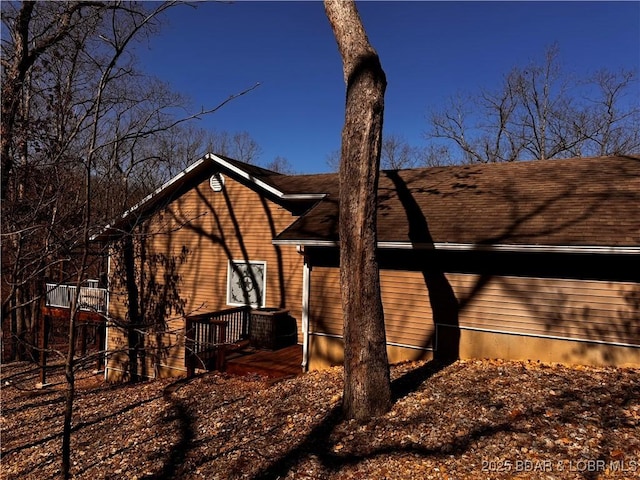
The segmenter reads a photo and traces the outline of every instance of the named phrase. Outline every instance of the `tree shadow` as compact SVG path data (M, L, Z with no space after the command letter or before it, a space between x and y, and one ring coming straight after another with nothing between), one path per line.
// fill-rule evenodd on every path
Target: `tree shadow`
M118 417L129 411L145 405L158 399L160 397L156 396L147 399L138 401L125 406L105 416L101 416L93 420L80 422L73 426L72 431L77 432L93 425L99 424L108 419ZM23 444L9 450L3 450L1 455L7 456L19 451L43 445L51 440L62 438L63 433L59 431L45 437L39 438L32 442ZM52 407L56 402L59 406L65 399L61 397L49 403ZM51 421L60 417L60 413L57 412L51 415ZM39 420L45 420L45 417L39 417Z
M290 469L306 456L310 454L315 454L324 464L331 460L332 454L329 449L330 445L329 438L334 429L343 419L342 406L338 405L329 411L322 421L314 427L300 444L272 463L269 467L253 476L252 480L273 480L285 478Z
M436 343L433 357L439 361L453 361L459 358L460 331L459 326L459 303L451 286L442 269L431 263L423 251L417 250L417 263L422 266L421 272L428 291L429 299L433 314L433 320L436 337ZM405 211L409 229L408 236L413 245L433 245L434 241L429 230L428 222L425 216L406 183L401 177L398 171L390 171L381 172L393 183L397 197Z
M199 239L206 239L212 244L221 248L224 255L231 268L235 270L238 275L243 275L233 260L237 258L231 246L231 239L227 237L223 221L209 198L203 192L199 186L195 188L196 194L204 209L204 215L198 215L198 219L210 215L214 221L212 230L205 228L203 222L195 222L196 218L172 208L169 213L180 228L185 228L195 233ZM237 242L241 258L247 264L251 259L242 231L240 223L226 188L223 184L221 191L227 212L232 225L233 234L232 238ZM251 305L250 292L246 284L242 284L241 288L245 304ZM246 270L252 285L259 285L252 269ZM257 297L262 299L262 292L258 292Z
M554 169L552 174L546 170L520 166L528 169L528 175L495 173L495 178L471 166L461 168L453 175L441 175L442 169L382 172L382 177L391 181L391 186L380 189L381 216L398 216L398 202L406 215L409 241L414 245L410 254L398 250L385 254L386 264L398 264L398 258L403 258L401 268L417 271L420 265L428 265L422 271L434 317L436 356L448 351L454 353L459 342L460 320L464 321L464 326L522 334L502 320L491 319L485 314L476 319L464 314L468 308L477 309L476 299L485 301L484 291L498 289L507 290L509 302L519 301L521 322L529 322L527 331L544 328L538 336L561 336L585 340L575 349L579 357L598 347L607 363L615 363L616 352L601 345L606 338L616 338L618 342L636 345L640 334L637 321L640 302L637 291L615 282L631 282L637 286L637 274L628 266L629 255L602 252L596 255L562 251L564 247L553 249L554 245L581 245L581 237L592 235L595 245L616 245L615 235L619 231L621 245L631 240L629 230L637 216L629 215L628 206L640 200L639 194L630 186L638 179L637 164L628 163L628 158L605 169L595 162L576 163L574 168ZM607 307L609 293L579 291L585 284L575 285L572 292L564 285L559 296L555 290L560 282L591 280L614 283L600 286L601 290L615 289L618 298ZM443 272L478 275L470 286L455 283L455 292ZM434 235L438 242L453 241L476 246L459 252L435 249ZM492 250L503 245L520 246L540 245L540 252ZM457 211L461 217L447 219L437 210L443 203L449 211ZM527 287L527 282L544 285L545 291L543 299ZM580 295L591 295L591 303L576 304ZM504 315L496 303L489 308L499 316ZM464 229L468 223L470 232L483 233L481 237L470 236ZM433 221L436 231L432 236L426 215ZM602 312L603 307L616 310L614 317ZM469 202L469 196L477 201L477 205ZM461 199L457 192L466 192ZM385 235L394 234L386 228ZM401 225L390 221L385 224Z
M170 410L171 414L162 420L168 423L177 420L179 425L179 439L177 443L173 445L169 454L165 461L162 469L159 473L142 477L147 480L171 480L178 477L179 470L190 450L192 446L195 435L194 424L194 418L190 412L186 404L175 395L176 391L187 383L197 377L192 377L185 379L181 379L165 387L163 394L163 398L170 403Z
M166 210L173 228L183 229L189 232L189 238L194 251L199 250L200 256L192 261L189 267L189 276L196 279L211 274L216 275L214 288L219 288L218 295L224 295L224 284L227 289L227 298L210 294L203 296L196 280L185 286L192 289L185 294L190 298L198 296L205 299L201 306L191 305L191 314L211 301L213 305L207 308L220 310L234 304L229 298L229 286L232 282L238 289L239 303L254 308L287 308L287 280L285 276L285 262L280 245L255 248L256 232L251 226L259 225L259 234L264 236L260 241L273 238L278 234L272 201L260 194L258 201L262 208L239 208L236 202L238 198L234 189L223 183L221 190L212 197L206 186L198 185L192 191L197 200L196 210L190 210L194 203L177 204ZM294 316L283 316L283 322L279 322L278 326L288 321L285 336L298 341L298 324ZM254 203L253 198L240 197L241 204ZM268 276L264 266L259 263L254 267L257 260L269 263ZM206 265L216 265L216 272L204 271ZM249 315L247 329L250 333L253 315ZM202 252L208 252L203 259Z
M605 292L601 298L587 299L582 295L573 295L574 291L580 292L577 282L584 282L580 278L571 280L573 289L557 284L549 286L544 280L529 280L529 289L507 279L502 279L503 288L507 290L525 306L530 314L541 320L542 335L568 338L572 346L564 356L570 357L569 352L577 358L595 358L600 364L617 365L629 362L628 352L623 347L634 348L640 338L640 285L631 283L618 284L605 278L597 280L600 292ZM546 302L540 303L538 299L543 292Z
M312 455L317 458L323 465L331 470L337 470L342 466L359 462L366 459L366 457L351 456L347 457L336 454L331 449L332 445L330 438L335 429L344 419L342 405L338 404L308 433L303 441L274 462L264 470L253 476L251 480L274 480L286 477L292 468L307 456ZM455 362L455 358L451 358L452 351L457 353L456 345L453 345L453 350L445 350L446 355L426 363L393 380L391 384L392 401L395 402L413 392L417 391L425 381ZM419 453L423 455L439 453L435 450L422 449L415 447L405 447L399 448L395 446L388 449L376 451L372 456L388 453L397 453L403 451L410 453ZM318 323L323 326L321 310L320 309ZM474 439L470 438L461 443L468 445ZM478 437L483 434L485 430L477 432Z
M286 478L300 464L311 460L319 462L328 476L346 467L364 463L371 459L406 454L425 459L449 458L462 455L474 449L471 455L477 458L480 454L478 442L485 444L495 437L505 434L536 438L553 433L557 425L570 424L574 422L596 426L602 430L603 436L599 438L599 458L605 460L616 444L612 441L621 424L630 429L634 422L623 413L638 401L640 390L633 383L629 389L622 385L606 385L596 371L588 381L591 388L584 392L582 384L564 377L571 372L537 371L527 377L542 391L554 391L531 404L523 403L518 394L518 387L511 385L505 386L510 398L504 399L500 382L511 382L521 374L515 366L512 376L498 377L500 366L478 371L479 378L473 377L471 385L461 386L451 385L451 377L435 390L442 395L451 394L450 398L439 400L441 404L452 402L451 408L456 410L457 397L472 398L471 404L483 404L488 408L481 416L469 411L460 412L468 414L455 417L445 414L443 422L452 422L446 433L438 434L431 440L380 439L380 432L375 432L381 418L360 426L345 424L338 406L329 412L314 429L310 431L298 445L273 462L270 466L254 475L252 479L269 479ZM394 382L395 396L401 396L422 389L420 384L447 366L436 362L429 362ZM429 417L433 412L415 412L398 419L394 414L384 420L396 423L404 431L409 432L426 423L442 427L440 420ZM570 455L558 449L557 443L537 455L548 454L550 458L572 459ZM459 370L455 369L449 373L454 378ZM375 435L376 440L368 442L369 435ZM493 385L489 379L498 379ZM335 449L340 444L345 448ZM587 474L585 478L596 478Z
M394 403L412 393L418 390L423 383L455 362L455 360L449 359L436 359L427 362L420 366L411 370L403 375L397 378L391 382L392 394L392 399Z
M278 308L286 308L286 298L285 289L286 289L284 277L284 265L281 247L278 245L273 245L276 257L279 292L279 297ZM265 197L260 195L260 201L264 211L264 213L268 222L270 234L272 239L276 237L279 232L276 229L273 215Z
M428 221L421 207L414 197L410 184L397 172L386 172L382 174L393 183L395 192L405 212L409 228L409 237L415 248L410 259L414 264L413 269L420 272L428 292L436 335L427 337L424 349L435 342L435 360L393 382L393 396L396 401L419 388L421 384L460 356L460 314L498 275L509 274L524 276L534 270L531 265L525 267L499 266L490 272L482 269L474 271L473 265L457 269L463 273L480 273L466 295L457 297L445 273L450 271L446 261L438 259L428 247L434 244ZM335 427L343 419L337 406L309 434L302 443L279 459L254 478L276 478L286 474L297 461L309 452L316 453L327 465L342 465L390 452L405 451L426 455L436 455L464 451L474 439L512 428L508 422L492 426L479 426L467 434L457 437L448 445L433 449L427 449L416 446L387 446L370 453L347 458L334 453L329 449L328 440ZM606 193L594 196L575 217L565 217L554 223L541 223L535 231L529 227L537 218L544 218L560 207L562 199L573 192L574 184L556 191L537 202L528 204L529 199L519 199L511 185L507 183L499 194L491 193L511 207L508 213L512 222L483 243L489 244L551 236L582 222L601 208L600 202L608 198ZM172 212L178 224L195 232L200 236L221 247L228 260L234 257L221 220L211 203L198 188L198 194L214 220L217 230L207 230L198 224L192 223L188 217ZM183 427L182 447L173 452L160 478L168 478L176 473L190 444L190 419L184 405L175 412ZM622 328L629 337L637 334L638 293L630 293L627 299L632 311L621 314ZM230 214L234 235L240 243L240 249L245 260L249 260L248 251L242 239L240 223L225 192L224 199ZM479 190L466 180L455 183L454 188L472 191L479 194ZM322 305L315 321L323 328ZM536 309L532 301L524 301L531 311ZM555 316L558 323L566 323L568 318ZM597 337L604 333L597 329L591 333ZM282 304L283 279L279 278ZM270 229L274 231L273 219L269 219ZM551 310L559 311L560 305L553 305ZM479 249L475 254L482 255L486 253ZM429 194L440 195L436 190ZM527 299L525 292L521 297Z
M169 207L174 198L165 199L165 203L155 208L162 210L157 216L153 228L148 217L141 217L121 239L121 260L115 263L115 286L125 291L126 319L114 322L125 330L128 346L128 355L120 360L131 381L149 376L147 356L154 366L154 376L158 375L158 365L168 357L172 342L166 347L167 319L171 313L184 317L188 306L194 312L201 308L188 302L195 292L183 292L181 266L191 261L190 277L198 278L209 273L200 271L202 263L191 260L192 246L182 245L178 252L174 250L179 230L186 229L195 235L198 250L204 251L203 239L220 248L229 266L240 279L247 277L247 282L238 282L245 305L254 305L254 296L262 307L266 285L262 285L252 268L244 269L236 260L240 259L246 264L253 260L241 228L245 219L239 219L227 188L223 185L220 193L225 212L224 219L200 185L194 185L193 190L199 204L197 213L183 209L179 203ZM275 247L279 292L279 307L286 307L285 285L282 254L279 247ZM265 199L261 197L266 220L273 237L276 229L272 213ZM198 286L198 281L185 286L194 289ZM208 224L204 218L211 218Z
M117 250L120 254L119 260L114 262L113 287L125 290L125 319L116 319L112 322L114 327L122 329L127 340L127 351L126 360L112 360L112 368L120 366L125 371L129 381L133 382L157 375L159 366L167 357L168 348L165 344L165 335L168 330L167 320L172 314L183 315L186 302L181 295L180 288L182 278L179 272L180 268L188 259L189 251L184 245L178 254L172 254L172 237L167 235L166 252L159 252L147 243L148 239L154 238L159 233L151 232L149 222L143 222L136 225L121 239ZM153 375L149 371L149 364L153 369Z

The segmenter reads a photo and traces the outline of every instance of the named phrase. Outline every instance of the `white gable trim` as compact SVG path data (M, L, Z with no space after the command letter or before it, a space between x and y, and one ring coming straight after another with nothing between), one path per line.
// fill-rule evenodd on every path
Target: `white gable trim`
M242 178L255 185L264 191L270 193L278 198L285 200L320 200L327 196L325 193L303 194L286 194L263 181L216 155L212 153L205 154L205 157L211 160Z
M180 180L203 163L206 159L201 158L182 171L134 205L124 212L117 220L121 220L125 219L139 209L145 204L150 201L162 192ZM115 223L113 223L105 226L97 233L91 236L89 240L93 241L101 235L113 227Z
M100 229L100 231L90 237L90 241L94 241L106 232L113 228L116 223L125 219L133 214L166 190L170 188L175 184L186 177L193 171L200 167L205 162L210 161L246 181L254 185L264 192L272 195L279 199L286 200L320 200L326 197L326 193L298 194L286 194L269 184L253 176L244 170L216 155L212 153L208 153L182 171L127 210L113 222Z

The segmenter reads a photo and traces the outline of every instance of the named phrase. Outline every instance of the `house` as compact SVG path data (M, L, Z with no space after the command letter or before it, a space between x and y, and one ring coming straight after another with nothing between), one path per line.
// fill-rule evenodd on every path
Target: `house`
M378 195L378 255L390 362L434 357L473 358L493 357L602 365L640 365L640 156L616 156L441 167L381 172ZM185 330L185 318L200 322L202 312L216 312L246 305L286 310L295 321L295 341L303 345L303 369L317 369L342 362L342 319L338 270L338 175L283 175L210 153L142 201L95 238L111 244L108 349L112 351L107 372L113 379L127 372L127 337L118 326L131 321L126 307L134 298L145 332L137 341L156 345L159 354L143 360L147 376L183 374L195 341ZM122 259L127 250L132 265L127 271ZM156 318L153 329L148 327L147 315Z

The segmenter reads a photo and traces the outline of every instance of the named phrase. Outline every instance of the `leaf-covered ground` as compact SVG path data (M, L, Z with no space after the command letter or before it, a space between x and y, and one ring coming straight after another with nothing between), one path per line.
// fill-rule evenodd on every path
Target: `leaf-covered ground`
M249 478L328 479L439 479L530 478L551 479L640 478L640 369L571 368L557 365L494 361L460 361L444 367L429 363L407 363L392 368L395 403L389 414L365 425L341 419L342 370L338 368L277 381L256 377L233 377L210 372L189 381L163 380L130 385L110 385L87 373L78 384L72 443L73 474L76 478L91 479ZM27 364L2 367L1 472L2 479L46 479L59 477L63 400L62 384L45 390L35 390L36 377ZM53 382L62 380L60 375L49 377Z

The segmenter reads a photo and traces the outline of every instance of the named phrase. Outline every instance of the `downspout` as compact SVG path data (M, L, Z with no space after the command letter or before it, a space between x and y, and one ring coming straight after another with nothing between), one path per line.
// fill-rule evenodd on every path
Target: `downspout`
M309 326L310 322L309 317L310 295L311 265L308 257L304 252L304 248L298 244L297 249L299 254L303 255L303 274L302 297L302 325L303 343L302 362L301 366L303 372L307 372L309 365Z
M109 326L109 318L110 296L111 274L111 255L112 249L108 246L107 264L106 307L105 329L104 352L104 378L106 382L108 379L108 363L109 359L108 352Z

